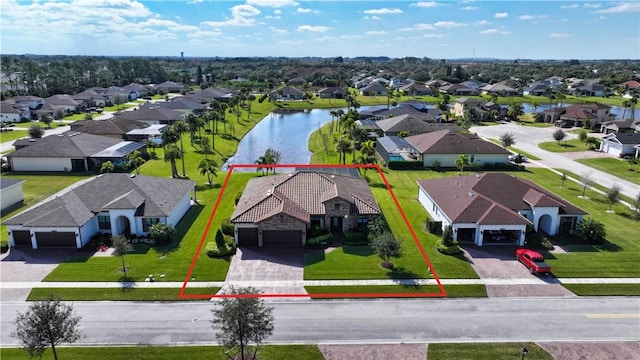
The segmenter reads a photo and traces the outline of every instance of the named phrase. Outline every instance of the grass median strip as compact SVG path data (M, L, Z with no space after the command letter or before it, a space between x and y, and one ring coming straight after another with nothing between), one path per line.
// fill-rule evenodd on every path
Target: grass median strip
M370 286L306 286L305 288L309 294L400 294L436 294L441 292L437 285L390 285L386 286L382 285L374 285ZM485 285L445 285L444 287L448 297L487 297Z
M51 295L58 297L66 301L193 301L198 299L179 299L180 288L34 288L29 295L26 301L36 301L44 299ZM185 294L215 294L220 288L200 288L190 287L185 290ZM207 301L209 299L202 299Z
M588 166L615 176L628 181L638 184L640 184L640 166L628 162L621 159L611 158L608 157L604 158L580 159L575 160Z
M564 287L578 296L640 296L640 285L636 284L563 284Z

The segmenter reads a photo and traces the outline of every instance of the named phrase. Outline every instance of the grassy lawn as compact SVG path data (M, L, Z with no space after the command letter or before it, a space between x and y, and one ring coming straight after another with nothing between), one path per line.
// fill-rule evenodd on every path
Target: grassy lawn
M503 360L521 359L520 350L523 346L527 348L528 352L526 356L526 360L553 360L552 356L547 352L536 344L531 342L523 344L519 343L454 343L428 344L428 360L447 360L451 359L460 360Z
M523 151L515 147L511 146L506 148L516 154L520 154L531 160L541 160L539 157ZM488 140L498 145L502 146L502 142L500 140L492 138L489 138Z
M180 360L184 359L197 360L226 360L230 359L224 354L226 348L219 346L181 346L171 347L149 346L137 346L133 347L63 347L55 348L60 359L71 360L101 359L120 360L154 360L158 359L169 360ZM325 359L316 345L262 345L258 351L258 359L265 360L294 359L299 360L320 360ZM0 353L0 359L30 360L28 353L21 349L15 348L1 348ZM54 358L49 348L43 355L44 360ZM212 342L215 336L212 331Z
M540 128L549 127L553 125L549 123L545 123L535 122L535 119L534 114L530 113L518 116L518 120L523 124L521 125L532 127L542 127Z
M132 103L125 103L125 104L109 106L104 107L103 110L103 111L108 112L116 112L121 111L126 109L131 108L138 106L138 104Z
M85 120L87 113L81 113L79 114L74 114L64 117L63 120L76 120L74 121L81 120ZM88 113L92 116L92 118L99 116L99 114L92 113Z
M640 285L636 284L562 284L565 288L579 296L640 296Z
M625 161L626 160L606 157L604 158L582 159L575 160L581 163L594 168L628 181L638 184L640 184L640 166L636 165L631 166ZM635 171L630 171L631 168Z
M542 149L552 152L571 152L588 151L589 149L587 143L583 142L578 139L573 139L569 140L564 140L559 143L555 141L544 142L537 145Z
M435 285L427 285L405 286L398 285L396 286L306 286L305 288L309 294L421 294L440 294L440 289ZM444 287L448 297L487 297L485 285L446 285ZM397 297L405 297L401 295Z
M530 179L541 186L588 212L590 216L603 223L607 233L607 243L598 246L588 245L564 245L568 253L545 253L545 257L553 269L554 275L558 277L640 277L640 269L637 265L640 261L640 242L638 242L638 228L640 223L631 219L631 210L619 203L613 207L615 213L607 213L609 207L603 196L592 190L586 190L587 199L578 198L582 193L582 188L580 184L570 181L565 181L564 186L560 187L561 183L560 177L547 169L539 168L532 168L525 172L514 173L515 175Z
M568 178L569 177L579 180L581 177L580 175L573 173L564 169L553 169L557 171L564 172ZM605 187L601 185L597 184L593 184L590 186L605 193L608 189ZM631 198L621 194L620 199L629 203L633 203L635 201ZM597 194L601 197L605 196L603 195ZM560 179L559 175L555 175L559 177Z
M11 131L1 132L0 135L0 143L8 142L13 141L17 139L29 136L27 129L17 128L12 128L15 130Z
M34 288L27 297L27 301L35 301L44 299L51 295L58 297L65 301L182 301L194 301L194 299L179 299L180 288ZM220 288L187 288L184 294L215 294Z

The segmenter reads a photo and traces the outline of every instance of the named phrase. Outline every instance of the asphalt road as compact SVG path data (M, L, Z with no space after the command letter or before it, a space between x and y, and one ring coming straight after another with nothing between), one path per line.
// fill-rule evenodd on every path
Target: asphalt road
M572 298L538 298L368 300L319 300L268 301L269 305L274 307L275 331L269 342L276 343L361 343L524 341L640 341L640 299L624 297ZM76 344L93 345L139 345L212 344L216 340L210 322L212 318L210 311L216 304L206 302L154 303L126 302L75 302L74 309L82 318L80 324L85 337ZM2 303L0 342L3 346L17 345L16 339L10 337L16 312L27 310L28 303Z
M553 127L541 128L525 126L511 123L492 126L473 127L469 130L481 137L499 139L501 135L507 132L514 134L515 142L514 147L543 159L537 162L549 168L557 168L566 169L579 176L586 174L590 174L591 178L594 182L610 189L614 184L618 184L621 188L621 193L627 196L635 199L640 191L640 185L624 180L580 163L568 158L560 153L549 152L538 147L538 144L542 142L554 141L552 134L559 128ZM576 134L567 133L567 140L577 138Z

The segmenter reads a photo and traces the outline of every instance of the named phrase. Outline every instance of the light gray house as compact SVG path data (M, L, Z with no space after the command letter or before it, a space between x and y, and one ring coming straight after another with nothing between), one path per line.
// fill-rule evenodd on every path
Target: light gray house
M601 138L600 151L617 156L622 156L627 155L634 156L636 152L635 146L640 145L640 133L611 133Z
M24 195L22 186L23 180L14 179L0 178L0 206L2 211L22 202L24 199Z
M123 173L102 174L102 175L76 183L53 196L14 216L4 222L8 230L10 245L14 247L30 247L34 249L45 247L65 247L80 248L87 244L93 236L99 233L146 236L151 225L158 223L165 223L175 227L191 206L191 198L195 199L195 182L181 179L171 179L132 175Z

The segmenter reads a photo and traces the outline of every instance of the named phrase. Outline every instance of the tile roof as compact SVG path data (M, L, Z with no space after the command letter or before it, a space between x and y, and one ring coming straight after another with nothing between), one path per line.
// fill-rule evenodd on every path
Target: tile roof
M441 130L407 137L406 140L422 154L510 154L507 150L493 143L483 140L476 136L470 135L463 135L447 130Z
M77 183L56 194L53 198L48 199L5 221L6 225L22 225L26 227L76 227L82 225L94 217L98 213L110 209L138 209L137 216L152 217L165 217L170 215L182 200L195 186L197 182L180 179L171 179L143 176L133 176L123 173L101 174L91 179Z
M318 215L325 214L324 202L336 198L340 198L351 203L351 214L379 214L380 210L365 180L348 176L326 174L318 171L297 171L290 174L281 174L250 179L241 197L231 218L231 222L244 223L260 222L277 214L283 213L308 223L311 215Z
M418 185L426 192L452 221L457 223L500 224L529 224L528 220L516 211L520 210L529 210L532 206L545 207L558 207L560 215L584 215L586 212L538 186L533 182L502 173L486 173L477 175L417 181Z

